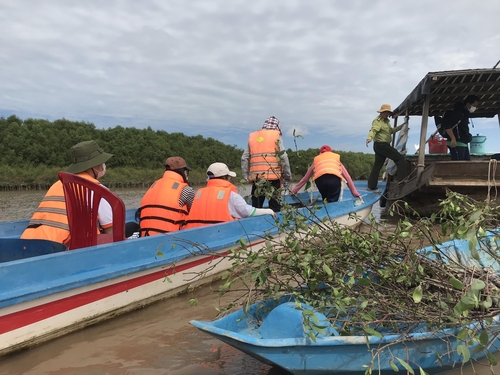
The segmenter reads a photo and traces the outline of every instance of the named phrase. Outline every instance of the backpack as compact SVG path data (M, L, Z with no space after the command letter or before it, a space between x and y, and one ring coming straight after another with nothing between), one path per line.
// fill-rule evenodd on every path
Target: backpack
M434 118L435 123L438 133L444 138L448 137L447 136L445 128L443 122L443 117L435 115Z
M444 117L438 116L434 116L434 118L435 124L439 134L444 138L449 138L448 134L446 132L445 124L449 123L453 121L454 123L452 112L453 111L448 110L444 113ZM461 118L457 121L455 122L451 128L452 130L456 128L462 120L462 118Z

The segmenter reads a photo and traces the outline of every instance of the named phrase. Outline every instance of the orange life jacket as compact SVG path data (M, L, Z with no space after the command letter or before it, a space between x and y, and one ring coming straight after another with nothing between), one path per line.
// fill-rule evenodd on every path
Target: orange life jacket
M282 169L281 164L276 156L279 151L279 145L278 145L280 134L279 130L271 130L263 129L250 134L248 142L250 155L249 170L249 180L255 180L262 178L269 180L276 180L282 178Z
M50 187L42 201L33 215L27 227L21 236L22 239L41 239L55 241L66 245L69 244L70 236L63 186L61 181L57 181ZM100 185L100 182L84 172L76 174Z
M186 223L183 229L193 228L203 226L235 220L229 213L229 205L228 205L231 192L237 192L237 188L227 180L219 179L212 179L207 182L207 186L198 190L196 193L192 206L187 218Z
M342 179L343 178L340 160L340 155L332 152L324 152L314 158L313 167L314 165L314 174L313 179L315 180L319 177L326 174L332 174Z
M179 199L184 188L188 185L178 173L171 171L165 171L163 178L159 179L151 186L142 199L140 207L140 220L141 236L150 236L163 233L176 231L180 229L188 213L187 206L179 207Z

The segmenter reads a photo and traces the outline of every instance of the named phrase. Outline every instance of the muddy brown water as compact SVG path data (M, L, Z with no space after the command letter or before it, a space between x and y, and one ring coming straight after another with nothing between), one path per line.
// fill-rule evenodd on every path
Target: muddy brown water
M211 285L173 298L158 302L146 307L22 351L0 358L0 375L189 375L193 374L206 375L285 375L284 371L268 366L200 331L189 324L191 319L213 320L220 302L217 292L217 285ZM10 221L28 219L44 195L45 191L17 191L15 192L0 192L0 221ZM128 208L137 207L146 189L124 189L115 191L124 201ZM471 375L475 372L468 366L463 370L454 370L448 373L454 375L464 374ZM491 373L490 367L476 367L476 373L483 375ZM384 220L388 220L377 206L373 208L375 216ZM198 306L189 306L190 298L197 298L199 302ZM500 365L492 369L500 375Z

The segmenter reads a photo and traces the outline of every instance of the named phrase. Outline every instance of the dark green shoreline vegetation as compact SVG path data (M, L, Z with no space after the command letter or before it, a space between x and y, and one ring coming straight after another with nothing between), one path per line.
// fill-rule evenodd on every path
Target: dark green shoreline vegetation
M64 119L52 121L41 119L30 119L22 120L13 114L7 118L0 117L0 190L14 190L47 189L57 178L57 172L65 169L71 162L69 149L75 144L85 140L95 139L106 152L114 154L107 164L108 170L102 181L107 187L147 187L162 175L164 169L163 164L167 157L181 155L193 170L190 174L190 182L195 185L202 185L206 179L205 173L207 166L216 161L225 163L241 177L240 160L243 150L234 145L227 145L212 138L205 138L201 135L187 136L181 133L169 133L163 130L139 129L133 127L125 128L119 125L109 129L97 129L93 123L71 121ZM341 160L354 180L367 179L373 162L373 154L337 151L341 156ZM313 159L318 153L318 149L294 150L287 150L295 182L305 174Z

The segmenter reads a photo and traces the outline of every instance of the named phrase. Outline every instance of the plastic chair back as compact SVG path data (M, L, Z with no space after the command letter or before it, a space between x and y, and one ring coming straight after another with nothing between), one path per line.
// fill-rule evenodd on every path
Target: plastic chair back
M69 248L70 250L97 245L98 243L113 242L121 241L125 239L125 205L121 199L108 189L101 185L76 175L65 172L59 172L58 175L63 185L71 240ZM113 219L113 235L98 235L98 209L101 199L105 199L110 205L112 209ZM102 239L108 237L105 241L98 240L98 236Z

